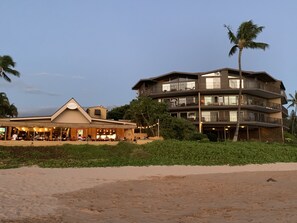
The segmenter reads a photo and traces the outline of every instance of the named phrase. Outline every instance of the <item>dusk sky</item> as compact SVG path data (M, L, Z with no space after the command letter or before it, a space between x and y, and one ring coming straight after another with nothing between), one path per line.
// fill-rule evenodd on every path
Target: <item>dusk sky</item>
M235 33L241 22L251 20L265 28L256 41L269 43L269 50L244 50L242 60L242 69L253 71L265 71L274 77L283 81L287 94L297 91L297 45L296 41L297 31L297 0L260 0L241 1L225 0L99 0L0 0L1 20L0 55L11 55L17 64L15 68L22 74L20 78L13 77L11 84L0 78L0 92L5 92L10 100L18 109L20 116L28 114L36 114L40 111L60 107L73 97L83 106L101 105L106 107L126 105L137 96L131 88L139 79L157 76L173 71L196 72L204 72L226 67L237 68L237 54L232 57L227 57L231 47L224 24L229 25Z

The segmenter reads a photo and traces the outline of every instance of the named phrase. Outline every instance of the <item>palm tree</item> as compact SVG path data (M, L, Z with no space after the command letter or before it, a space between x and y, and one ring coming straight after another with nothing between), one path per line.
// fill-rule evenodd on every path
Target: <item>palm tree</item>
M9 100L7 96L4 92L0 92L0 117L5 117L6 115L7 109L8 109L10 105Z
M238 140L238 136L241 116L240 114L241 112L241 106L242 84L242 75L241 62L242 52L244 48L256 49L260 49L264 50L269 47L269 45L265 43L259 42L254 42L254 41L257 37L259 33L261 33L264 28L263 26L259 26L255 24L254 24L251 19L250 21L243 22L239 27L237 31L236 35L234 34L229 26L225 25L228 31L228 36L231 44L234 44L230 50L229 55L230 56L231 56L236 53L237 49L239 49L238 59L239 73L239 93L238 100L237 121L235 133L233 138L233 142Z
M7 74L11 74L19 78L20 74L17 70L12 69L15 67L15 63L11 57L7 55L3 55L5 56L0 56L0 77L4 78L6 81L11 82L11 80L7 75Z
M18 116L18 112L17 108L14 104L10 104L9 109L8 107L7 114L6 115L13 118L13 117L17 117Z
M16 117L18 116L18 112L17 108L14 104L10 104L9 100L7 96L4 92L0 92L0 116L1 118L10 117Z
M294 96L291 94L289 94L290 98L289 100L288 98L288 102L290 103L288 107L288 108L292 107L294 110L294 111L292 115L292 134L296 133L295 132L295 128L294 130L296 118L297 112L297 91L295 91L295 95Z

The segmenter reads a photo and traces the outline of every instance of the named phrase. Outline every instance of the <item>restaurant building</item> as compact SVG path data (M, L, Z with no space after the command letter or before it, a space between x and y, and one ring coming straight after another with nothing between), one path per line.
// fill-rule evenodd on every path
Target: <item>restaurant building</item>
M72 98L54 113L50 116L23 117L11 118L6 118L0 119L0 136L2 140L37 140L60 141L82 141L86 140L99 141L131 140L134 140L134 129L136 128L136 124L128 121L120 121L108 120L106 119L107 113L107 109L101 106L96 106L85 109L78 104L76 100Z

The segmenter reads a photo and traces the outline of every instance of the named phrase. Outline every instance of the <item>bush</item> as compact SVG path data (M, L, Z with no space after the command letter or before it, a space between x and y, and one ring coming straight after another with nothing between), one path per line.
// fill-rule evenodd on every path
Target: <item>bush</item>
M292 143L297 144L297 137L292 134L288 132L284 132L284 138L286 143Z
M184 140L195 141L200 140L203 138L207 138L207 136L203 134L197 132L196 126L191 122L182 118L170 117L167 119L162 121L160 126L161 134L162 135L164 139L169 139Z

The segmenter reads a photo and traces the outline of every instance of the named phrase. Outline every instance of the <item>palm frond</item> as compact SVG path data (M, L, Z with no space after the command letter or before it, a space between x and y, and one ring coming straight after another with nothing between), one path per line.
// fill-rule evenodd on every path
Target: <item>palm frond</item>
M248 42L245 47L246 48L256 49L260 49L264 50L268 48L269 48L269 44L260 42Z
M15 76L20 77L20 73L16 70L10 68L6 68L5 70L6 72L14 75Z
M1 73L1 77L5 79L6 81L11 82L11 80L6 74L3 70Z
M238 46L236 45L235 45L230 49L229 54L229 56L231 56L235 54L237 50Z
M232 31L230 27L226 25L224 25L225 29L226 27L228 31L228 37L230 41L230 43L232 43L237 44L238 42L238 40L235 35Z

